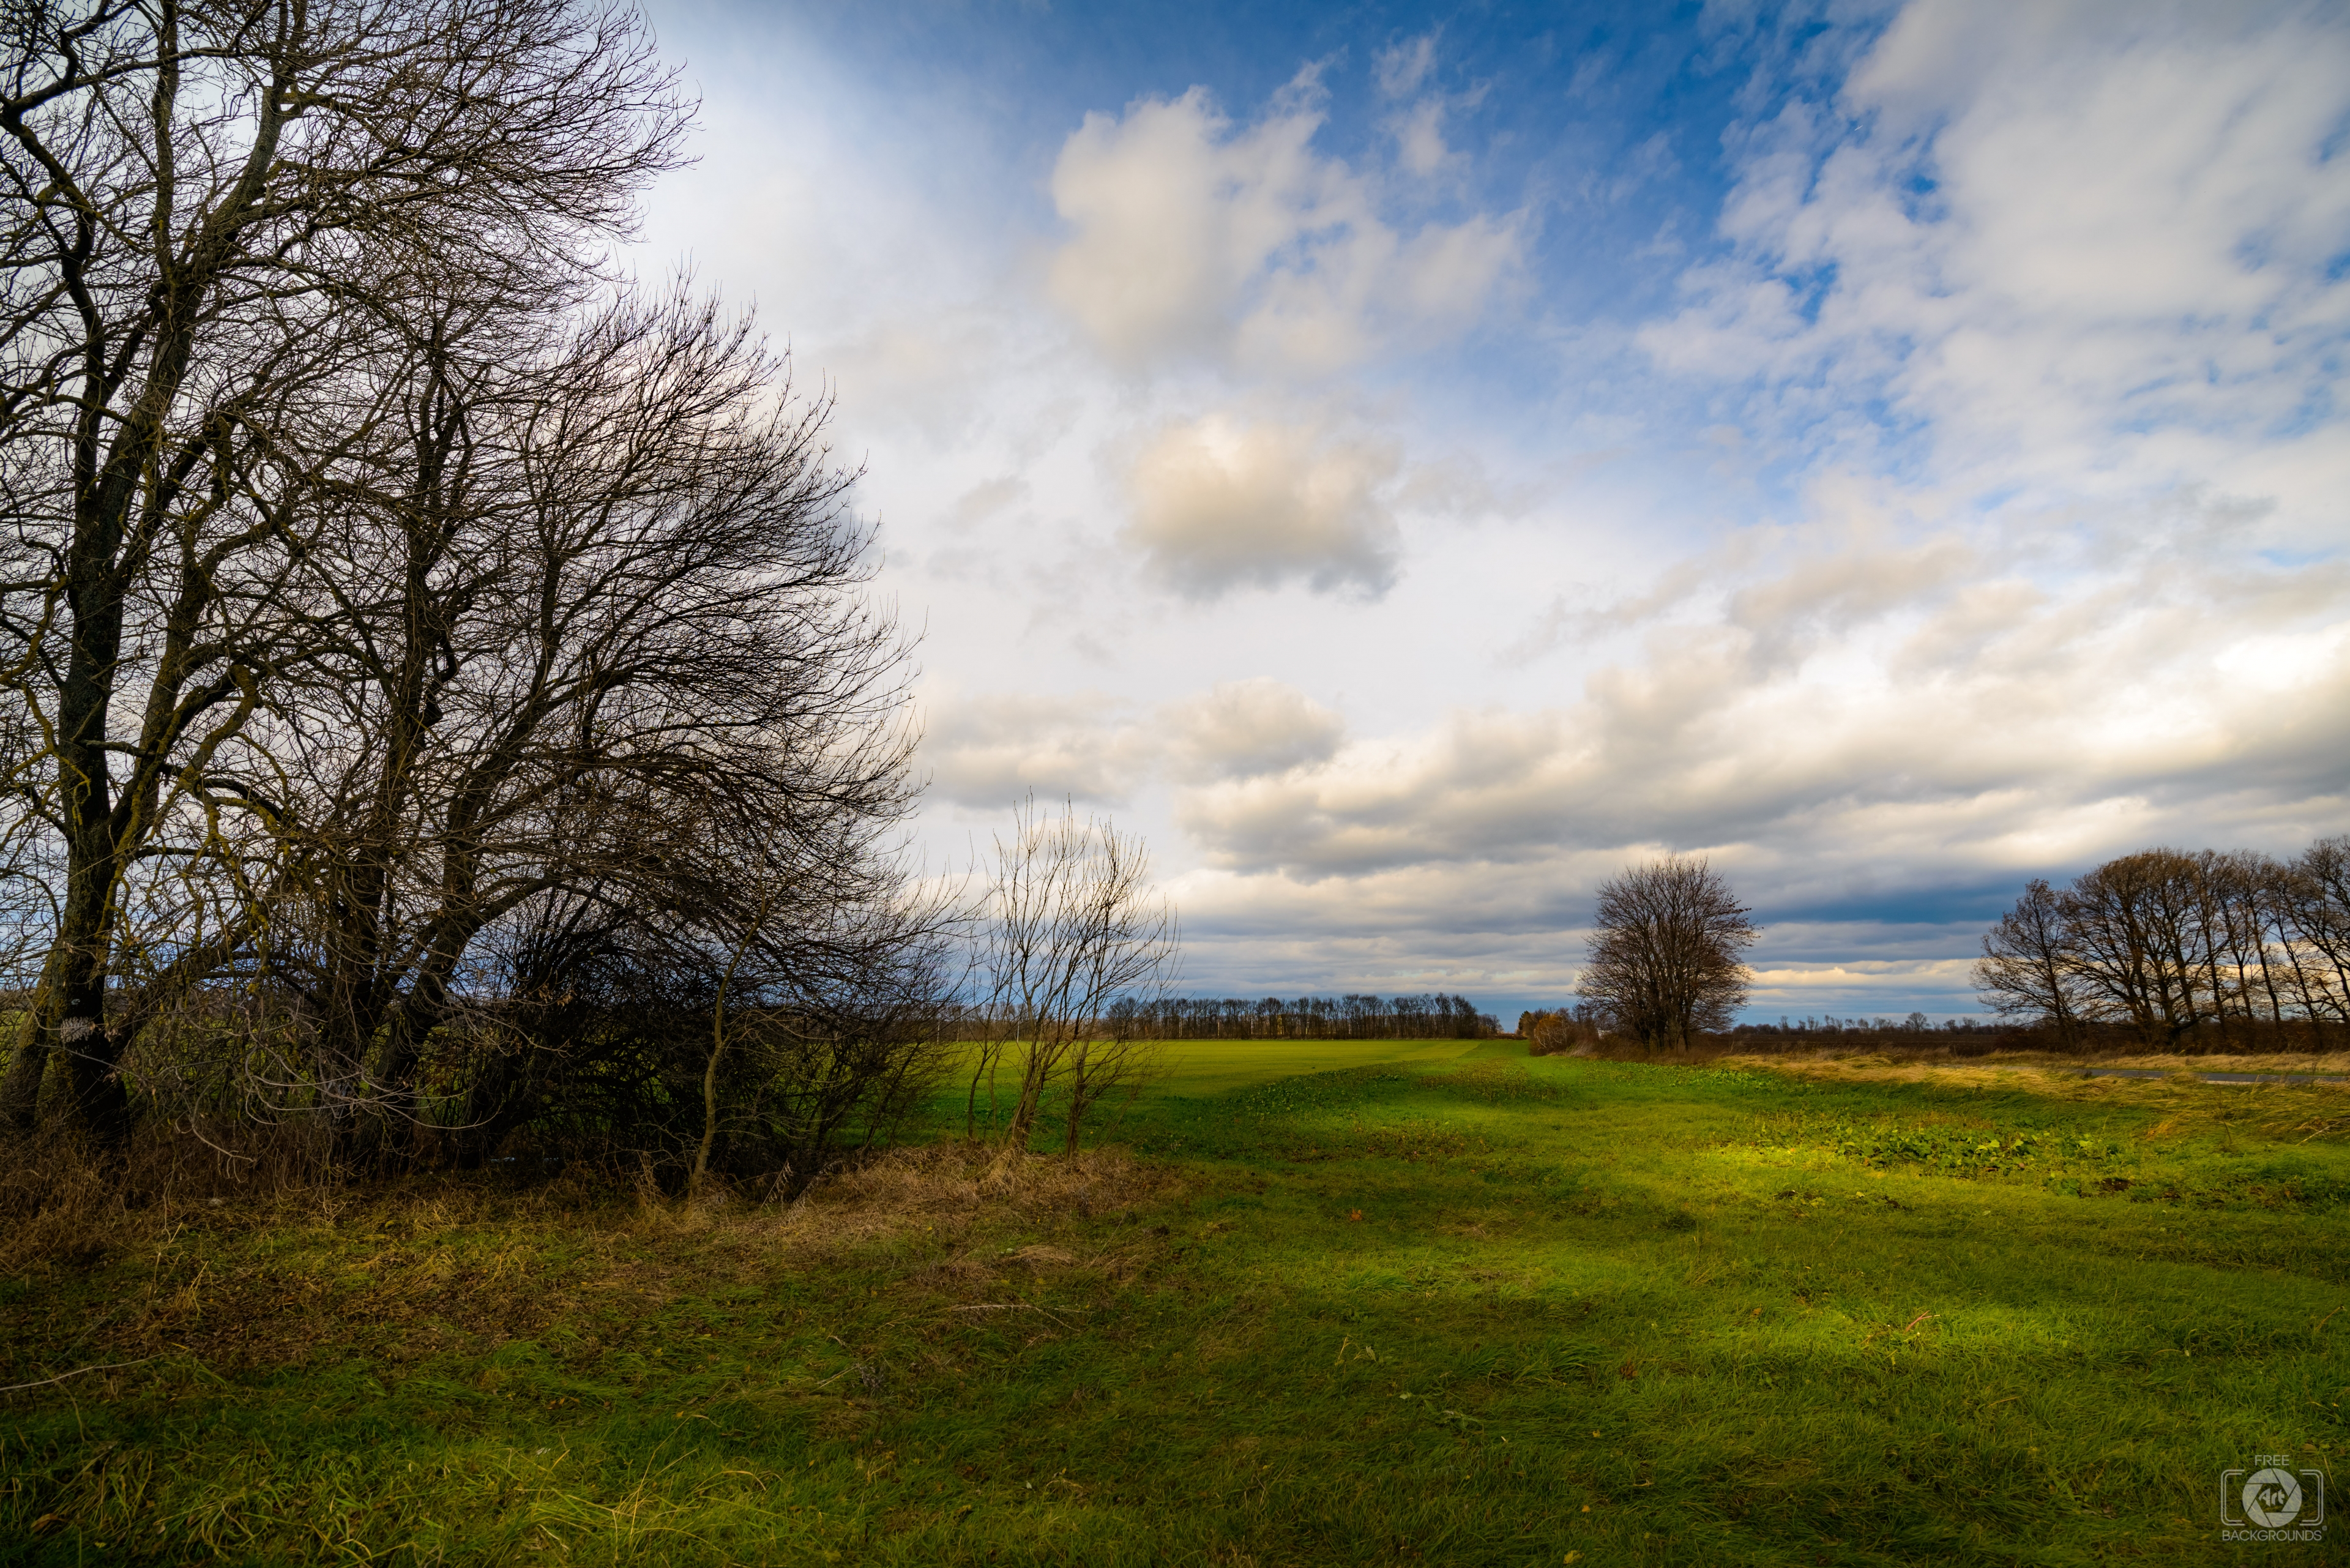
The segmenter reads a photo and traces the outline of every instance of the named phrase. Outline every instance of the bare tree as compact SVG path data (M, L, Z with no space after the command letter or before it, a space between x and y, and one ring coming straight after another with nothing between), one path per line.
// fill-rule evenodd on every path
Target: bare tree
M2350 839L2322 840L2288 865L2256 853L2152 849L2117 857L2082 875L2060 893L2040 878L1986 936L1974 976L1982 1000L2004 1015L2046 1022L2067 1045L2077 1044L2089 1025L2125 1025L2147 1044L2165 1047L2214 1039L2226 1044L2262 1025L2284 1038L2288 1025L2307 1023L2312 1043L2322 1041L2328 1022L2350 1021Z
M0 77L0 481L15 525L0 585L0 730L31 742L5 751L0 845L60 862L58 907L16 921L46 942L36 1007L0 1089L0 1111L28 1120L50 1062L62 1059L82 1116L109 1135L126 1125L125 1077L270 1116L326 1112L348 1154L413 1122L419 1147L477 1158L514 1131L636 1128L702 1172L777 1150L792 1160L899 1115L924 1085L951 910L911 894L895 838L916 796L904 699L908 650L886 608L867 602L869 535L824 443L827 403L794 398L783 361L711 302L615 283L601 252L630 225L641 180L671 162L687 112L634 13L569 0L333 0L275 9L197 3L18 8L0 22L15 61Z
M2313 1019L2326 1018L2350 1025L2350 835L2319 840L2277 876L2271 888L2272 905L2293 967L2302 1007Z
M1091 816L1080 820L1067 802L1056 815L1042 813L1032 796L1017 809L1010 838L997 837L982 964L1003 1033L973 1070L992 1075L1006 1050L1014 1056L1020 1078L1004 1138L1007 1154L1026 1150L1047 1091L1057 1086L1068 1096L1065 1147L1076 1154L1084 1117L1106 1093L1134 1079L1146 1064L1145 1045L1133 1030L1116 1023L1112 1003L1121 999L1157 1000L1171 981L1180 946L1174 909L1149 885L1148 855L1140 840Z
M1601 884L1588 962L1578 981L1577 994L1617 1029L1653 1047L1688 1048L1702 1032L1724 1030L1750 994L1751 972L1742 957L1762 930L1705 860L1675 857L1631 869Z
M2249 1024L2264 1012L2272 1027L2282 1025L2291 983L2281 978L2282 954L2275 942L2275 915L2271 896L2282 869L2265 855L2239 851L2201 857L2218 926L2213 958L2228 966L2227 990L2234 996L2238 1012Z
M446 1011L474 940L532 900L556 896L602 907L591 928L691 909L691 926L731 949L753 928L768 969L796 941L812 971L837 963L837 911L889 902L896 877L880 847L915 800L903 701L906 649L889 617L863 600L869 530L845 505L852 475L833 466L822 439L827 406L793 400L783 368L741 324L681 294L645 303L624 296L532 359L455 372L428 355L408 368L415 400L463 431L463 472L428 452L395 472L441 472L434 493L392 493L381 521L317 556L317 587L352 629L270 748L296 782L276 831L285 858L306 866L306 903L271 962L318 1021L323 1073L400 1108L414 1088L420 1046Z
M2024 896L1982 939L1982 956L1974 966L1973 980L1981 1002L2002 1016L2047 1021L2066 1050L2075 1045L2084 1014L2082 985L2076 972L2077 956L2070 948L2063 898L2044 878L2031 879Z
M259 8L228 0L61 6L33 0L0 16L0 481L15 525L0 576L0 680L44 735L43 775L31 794L65 861L64 895L37 994L0 1094L0 1114L28 1119L51 1049L64 1045L78 1112L103 1133L120 1135L128 1113L106 1009L125 886L169 832L185 829L210 854L219 801L190 801L318 643L316 621L285 615L278 590L304 551L322 475L278 451L296 417L356 414L331 385L365 346L347 302L428 275L492 294L558 294L589 277L603 243L627 227L641 178L670 162L687 113L633 14L556 0L336 0Z
M2224 994L2215 989L2216 971L2207 944L2208 926L2199 918L2205 904L2203 872L2193 857L2166 848L2119 857L2077 878L2062 901L2074 974L2083 988L2084 1008L2096 1016L2128 1020L2149 1045L2175 1045L2203 1022L2218 1020Z

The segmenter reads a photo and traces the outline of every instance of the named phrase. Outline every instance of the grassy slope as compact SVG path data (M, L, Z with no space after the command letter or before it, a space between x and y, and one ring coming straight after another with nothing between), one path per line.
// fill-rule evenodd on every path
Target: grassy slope
M0 1562L171 1560L504 1562L1829 1563L2218 1561L2217 1478L2258 1452L2289 1452L2337 1475L2350 1367L2350 1161L2340 1092L1998 1077L1939 1085L1517 1057L1504 1043L1477 1048L1190 1046L1120 1132L1144 1163L1097 1159L983 1202L940 1160L821 1197L795 1215L697 1222L451 1186L263 1210L235 1206L77 1270L54 1263L0 1284L7 1383L94 1362L155 1359L8 1398L0 1463ZM2333 1544L2264 1547L2304 1563L2341 1559Z

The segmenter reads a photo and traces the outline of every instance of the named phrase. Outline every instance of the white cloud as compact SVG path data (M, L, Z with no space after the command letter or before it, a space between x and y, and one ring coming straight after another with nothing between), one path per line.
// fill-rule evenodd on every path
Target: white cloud
M2141 1L2000 8L1924 0L1763 60L1727 146L1735 187L1713 223L1640 222L1647 250L1601 254L1606 232L1453 206L1493 174L1451 71L1467 39L1407 38L1347 85L1366 151L1332 158L1311 78L1234 120L1203 89L1092 115L1059 146L1045 205L1029 143L942 98L915 112L877 89L856 116L785 93L714 95L709 155L652 230L796 338L806 379L840 388L840 451L868 466L858 504L886 518L884 592L926 629L928 740L939 850L1025 792L1076 794L1149 835L1182 899L1197 983L1558 995L1571 981L1596 880L1653 849L1700 847L1772 909L1769 1011L1875 1011L1930 993L1960 1012L1976 909L1871 912L1922 888L1983 893L2156 841L2284 848L2350 825L2350 591L2344 572L2350 223L2350 32L2335 11ZM1623 154L1580 168L1568 135L1527 187L1612 213L1666 187L1720 128L1682 117L1624 127ZM1642 331L1601 311L1507 346L1469 329L1535 279L1558 281L1561 316L1630 267L1682 268L1683 296Z
M1432 31L1378 51L1374 63L1375 81L1381 95L1390 98L1406 98L1418 91L1433 68L1438 32Z
M1322 121L1309 72L1283 95L1262 123L1237 130L1196 87L1179 99L1139 99L1120 118L1091 113L1063 147L1051 180L1055 203L1074 234L1050 262L1047 291L1105 353L1131 368L1168 356L1233 360L1261 371L1319 374L1358 364L1384 347L1457 331L1475 322L1518 263L1522 243L1515 218L1478 213L1456 224L1427 223L1407 235L1382 217L1378 182L1311 147Z
M956 501L948 515L951 524L965 528L976 525L1027 500L1032 489L1026 481L1015 475L1000 475L970 487Z
M1379 51L1374 60L1374 78L1380 96L1397 103L1384 123L1396 143L1397 161L1403 171L1421 181L1459 170L1467 161L1446 144L1442 124L1456 102L1440 93L1421 91L1433 73L1440 29ZM1482 93L1475 92L1461 101L1474 102Z
M925 729L920 758L931 773L932 794L959 805L1004 811L1027 794L1114 805L1124 803L1152 763L1155 748L1147 733L1116 722L1121 703L1097 691L1065 696L966 693L940 684L924 692Z
M922 754L937 794L959 805L1003 809L1027 793L1121 805L1159 777L1202 781L1267 776L1325 762L1336 752L1345 732L1341 716L1284 681L1263 676L1222 682L1146 711L1095 690L1065 694L975 694L939 682L925 691Z
M1345 731L1342 718L1294 687L1266 676L1218 684L1207 692L1170 706L1162 719L1174 737L1183 774L1192 778L1252 777L1282 773L1306 764L1325 762L1336 753Z
M1348 877L1411 867L1528 862L1656 842L1731 852L1770 870L1782 893L1865 858L1927 881L2119 851L2178 827L2197 843L2224 839L2230 820L2265 836L2282 816L2317 831L2345 812L2350 774L2329 736L2350 731L2350 573L2337 567L2273 568L2245 552L2242 520L2189 508L2158 513L2116 513L2078 544L2105 571L2029 556L2033 525L1874 536L1848 516L1788 534L1764 559L1732 551L1683 576L1684 590L1650 617L1634 656L1593 670L1578 703L1537 711L1462 711L1402 739L1362 741L1286 774L1216 782L1183 793L1177 815L1216 865L1244 874ZM2258 700L2239 673L2249 658L2271 671ZM2028 852L2008 838L2026 820L2040 826ZM2293 675L2280 676L2271 655L2292 649Z
M2350 34L2308 12L2178 6L2043 5L2014 13L1946 0L1919 0L1903 12L1832 102L1798 99L1736 143L1741 177L1720 221L1737 254L1690 270L1685 308L1639 335L1659 363L1687 373L1761 382L1764 416L1785 439L1851 446L1908 425L1920 430L1942 476L1962 485L2054 495L2127 493L2192 481L2277 498L2279 528L2339 538L2350 457L2332 393L2350 322L2350 282L2335 275L2350 221L2350 161L2328 151L2350 109ZM1884 399L1889 421L1852 418L1869 398Z
M1209 597L1241 585L1271 587L1300 578L1317 589L1347 588L1375 597L1393 583L1399 535L1380 493L1400 472L1400 454L1385 441L1329 437L1309 425L1243 421L1223 414L1163 427L1143 448L1129 472L1134 520L1126 535L1162 580L1194 597Z
M1397 140L1399 161L1408 172L1423 179L1434 176L1454 161L1455 154L1446 146L1441 127L1447 106L1442 99L1432 98L1420 100L1389 122Z

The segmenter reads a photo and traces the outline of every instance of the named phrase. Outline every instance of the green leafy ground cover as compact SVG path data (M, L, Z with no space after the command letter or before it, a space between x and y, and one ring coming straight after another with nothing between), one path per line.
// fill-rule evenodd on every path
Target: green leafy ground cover
M227 1204L47 1257L0 1282L0 1384L130 1362L7 1396L0 1412L0 1561L36 1563L1887 1563L2350 1561L2338 1542L2229 1546L2219 1541L2219 1477L2261 1452L2333 1470L2340 1491L2350 1387L2350 1162L2342 1092L1955 1074L1916 1081L1830 1081L1751 1065L1682 1067L1516 1056L1516 1045L1229 1044L1187 1046L1116 1129L1129 1155L1049 1162L988 1189L984 1162L938 1151L821 1188L803 1206L688 1217L571 1181L538 1190L453 1182Z

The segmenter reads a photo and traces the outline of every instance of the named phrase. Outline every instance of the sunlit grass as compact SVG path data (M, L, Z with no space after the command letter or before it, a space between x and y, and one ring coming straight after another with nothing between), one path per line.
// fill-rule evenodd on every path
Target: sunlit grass
M1141 1162L1039 1163L1028 1185L988 1189L985 1161L915 1160L818 1193L795 1215L746 1210L710 1217L434 1184L224 1211L81 1271L55 1264L0 1284L10 1384L101 1362L154 1359L7 1398L0 1558L12 1561L1164 1563L2065 1563L2219 1560L2218 1476L2263 1451L2338 1469L2350 1376L2350 1162L2336 1133L2289 1130L2340 1116L2341 1092L2144 1084L2113 1096L1995 1082L1823 1081L1743 1064L1696 1068L1515 1057L1499 1044L1232 1043L1180 1045L1119 1133Z

